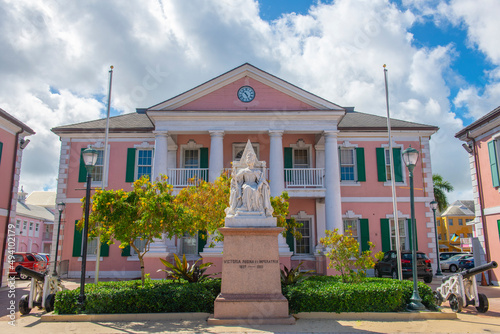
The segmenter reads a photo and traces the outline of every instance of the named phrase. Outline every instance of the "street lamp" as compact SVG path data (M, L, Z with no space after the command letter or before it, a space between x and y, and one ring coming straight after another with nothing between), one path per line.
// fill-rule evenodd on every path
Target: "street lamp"
M65 203L63 202L61 202L57 204L57 206L59 213L58 224L57 231L56 246L55 250L54 267L52 275L55 276L57 276L57 264L58 252L58 248L60 235L60 231L62 212L65 207Z
M417 272L417 257L416 250L417 246L416 239L416 234L414 202L414 196L413 173L414 168L418 160L419 152L411 146L402 152L403 160L409 171L410 189L411 218L412 252L412 263L413 285L413 293L411 297L408 309L413 310L425 310L425 306L421 302L422 300L419 295L418 290L418 286L417 281L418 277Z
M85 294L84 290L85 286L86 266L87 252L88 230L89 217L90 207L90 201L91 179L92 178L91 173L97 161L98 155L98 151L91 148L87 148L82 152L82 156L87 172L86 196L85 205L85 215L83 233L82 265L81 271L80 294L78 300L79 304L83 304L85 300Z
M439 246L437 229L436 216L436 210L438 207L438 203L434 200L430 202L430 206L433 211L434 222L435 232L436 253L437 255L437 265L436 276L442 276L442 274L440 266L440 257Z

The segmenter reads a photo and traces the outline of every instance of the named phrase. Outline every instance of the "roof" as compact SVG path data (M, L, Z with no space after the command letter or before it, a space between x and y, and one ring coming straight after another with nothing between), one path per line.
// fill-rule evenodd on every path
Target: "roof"
M28 204L18 201L16 208L16 215L34 218L36 219L48 221L53 222L54 220L54 214L46 208L41 206Z
M360 131L367 130L371 131L376 130L387 130L387 117L384 117L371 114L354 111L353 108L346 108L346 113L338 126L338 130L353 131ZM391 118L391 130L424 130L437 131L439 128L435 126L400 120Z
M470 200L458 200L453 203L454 204L449 205L441 215L442 216L475 216L475 214L474 201Z
M467 133L468 131L473 130L490 122L496 119L500 114L500 106L499 106L474 122L464 128L455 134L455 138L461 137Z
M28 126L11 115L4 110L0 108L0 116L10 122L19 127L24 131L30 134L30 135L34 135L35 133L35 131L33 130Z
M150 132L154 130L154 126L147 115L142 113L131 113L118 116L110 117L109 124L109 133L130 132ZM73 133L77 132L88 133L104 133L106 125L106 118L96 120L61 126L53 128L50 130L56 134Z
M42 191L34 191L26 198L25 203L32 205L40 206L44 207L55 208L56 202L56 192Z

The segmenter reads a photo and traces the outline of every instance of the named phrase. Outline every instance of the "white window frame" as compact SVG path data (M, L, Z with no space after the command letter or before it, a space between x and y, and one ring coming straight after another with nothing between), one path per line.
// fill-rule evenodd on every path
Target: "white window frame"
M178 239L178 252L180 256L185 255L187 260L190 260L199 258L198 247L198 232L193 235L191 235L187 232L185 232L183 236L179 238ZM193 238L195 243L194 250L195 248L194 253L185 253L184 250L184 243L186 239L190 239Z
M393 150L395 148L400 148L401 150L401 169L403 181L401 182L397 182L395 183L399 186L403 185L407 185L406 179L406 171L407 169L404 163L402 155L402 153L405 145L393 143L392 146ZM387 176L387 166L389 166L390 161L387 161L386 153L385 152L389 150L389 144L382 144L381 147L384 148L384 157L386 168L386 176L387 180L384 182L384 186L392 186L392 182L391 181ZM396 171L393 172L396 174Z
M135 180L139 179L139 167L149 167L151 170L149 174L149 179L152 180L153 174L152 176L153 171L154 159L154 150L151 148L137 148L136 150L135 165L135 169L134 178ZM141 151L147 151L151 152L151 164L149 165L139 165L139 155ZM145 175L147 174L142 174Z
M91 186L94 187L100 187L103 185L103 181L101 180L104 180L104 186L108 186L109 164L110 158L109 160L110 154L110 143L109 145L108 143L106 156L107 156L108 165L106 169L103 168L103 172L102 179L98 181L94 180L94 176L92 176ZM104 144L102 141L98 141L93 144L87 146L87 148L91 148L96 150L99 151L103 151L103 165L104 165L106 158L105 160L104 153Z
M35 235L33 236L38 237L39 237L39 235L40 223L36 222L35 225L35 233L34 231Z
M18 219L16 221L16 235L19 235L21 230L21 221L22 220Z
M410 250L410 242L409 237L408 224L407 222L410 217L410 216L404 214L398 210L398 219L401 225L401 220L403 220L403 224L405 235L404 241L406 247L401 249L406 250ZM387 214L386 217L389 221L390 240L390 244L391 250L394 250L395 250L395 234L394 236L392 230L392 226L394 223L394 215L392 214ZM393 237L394 239L394 249L393 248ZM401 239L400 237L400 241L401 243Z
M341 182L346 183L353 183L357 182L357 164L356 149L353 147L340 147L340 154L339 158L340 170L340 178ZM345 181L342 177L342 168L345 164L342 163L342 151L351 151L353 155L353 161L352 165L353 171L353 180L349 180L345 179ZM349 163L347 167L348 167L352 166Z
M240 161L241 157L239 158L236 157L239 152L243 152L246 146L246 143L236 142L232 144L232 161ZM258 143L252 143L252 146L257 157L257 160L259 160L260 154L260 144Z
M341 232L345 233L345 221L348 220L355 221L357 231L358 235L357 234L356 238L360 246L360 252L361 250L361 237L360 224L360 220L362 217L362 215L355 214L353 211L349 210L344 214L342 215L343 227L343 231Z
M290 144L290 146L293 150L292 151L292 163L293 168L312 168L312 144L306 144L304 140L303 139L299 139L296 144ZM307 156L308 162L307 166L297 166L295 159L296 155L296 150L307 150Z
M294 237L294 258L296 259L305 258L309 258L314 257L315 242L316 238L315 224L314 215L308 215L305 211L301 211L296 215L292 215L293 219L294 217L296 221L309 221L309 229L310 233L309 237L309 245L310 253L297 253L297 241Z
M29 223L29 229L28 236L32 237L33 235L34 223L35 222L31 221Z
M204 146L200 144L196 144L195 140L190 139L187 144L183 145L181 145L181 168L187 168L185 165L185 152L189 150L198 150L198 166L196 167L189 167L192 168L200 168L200 149Z
M25 236L27 236L28 230L28 222L27 220L23 220L23 227L22 231Z

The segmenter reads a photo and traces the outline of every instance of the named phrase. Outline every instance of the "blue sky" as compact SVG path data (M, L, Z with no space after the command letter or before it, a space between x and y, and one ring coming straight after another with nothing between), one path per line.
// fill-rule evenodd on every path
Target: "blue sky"
M37 132L23 154L21 182L27 192L44 189L56 190L61 140L49 130L56 126L94 120L105 116L109 81L109 66L114 65L112 101L112 115L134 112L136 108L147 107L168 99L247 62L341 106L354 106L358 111L386 116L382 64L388 64L391 117L439 126L440 130L431 139L432 170L456 186L449 199L471 199L472 193L467 154L453 134L500 104L500 45L498 41L500 0L338 0L332 1L276 0L110 0L79 2L16 0L14 7L10 1L0 0L0 92L0 107L27 124ZM449 168L451 160L455 168Z

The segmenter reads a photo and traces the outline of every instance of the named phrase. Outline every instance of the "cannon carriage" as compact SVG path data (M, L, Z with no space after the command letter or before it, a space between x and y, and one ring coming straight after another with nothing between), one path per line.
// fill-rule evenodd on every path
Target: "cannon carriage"
M440 306L444 301L448 300L452 311L457 313L462 311L463 308L473 304L479 313L484 313L488 311L489 304L486 295L478 293L477 285L475 275L480 274L486 271L497 267L497 262L493 261L492 262L473 268L462 271L442 278L442 284L435 290L435 296L437 305Z

